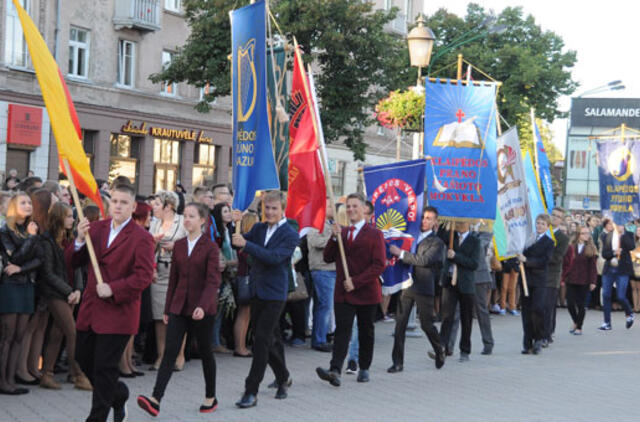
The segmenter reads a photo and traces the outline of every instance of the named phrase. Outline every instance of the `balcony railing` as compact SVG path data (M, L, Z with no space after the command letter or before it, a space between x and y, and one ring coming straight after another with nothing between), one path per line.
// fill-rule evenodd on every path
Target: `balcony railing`
M407 26L406 17L403 13L398 13L394 19L385 25L385 30L394 33L401 35L407 35Z
M127 28L137 29L143 31L155 31L161 29L160 22L160 0L116 0L114 20L114 25L116 30Z

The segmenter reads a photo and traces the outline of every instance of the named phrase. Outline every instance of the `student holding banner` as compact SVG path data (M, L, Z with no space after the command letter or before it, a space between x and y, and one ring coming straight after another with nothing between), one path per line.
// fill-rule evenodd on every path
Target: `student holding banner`
M536 240L519 255L519 260L524 264L529 295L521 297L522 304L523 338L523 345L522 354L536 354L540 353L544 336L544 304L548 265L554 250L554 242L547 234L551 221L550 217L546 214L539 214L536 218Z

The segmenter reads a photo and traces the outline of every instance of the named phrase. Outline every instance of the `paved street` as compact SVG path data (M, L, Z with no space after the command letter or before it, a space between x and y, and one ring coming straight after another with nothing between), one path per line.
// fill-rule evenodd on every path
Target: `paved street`
M274 378L269 369L255 409L237 410L233 404L240 397L250 360L217 355L218 373L217 383L220 406L214 414L201 415L197 412L204 390L200 361L187 363L184 372L174 374L169 386L157 421L202 421L206 420L243 421L265 420L270 421L387 421L392 420L419 421L637 421L640 408L637 391L640 384L640 326L625 331L623 313L613 313L613 332L599 332L596 328L601 322L601 312L591 311L587 313L583 337L568 334L570 320L565 309L559 309L556 342L539 356L520 355L521 319L513 316L491 316L496 342L493 356L480 356L481 342L477 324L473 328L473 351L470 363L457 362L458 352L438 372L426 355L427 341L425 337L408 339L404 373L391 375L385 372L390 362L393 324L377 323L376 328L376 346L370 384L358 384L354 375L343 375L343 387L335 388L317 378L314 370L316 366L328 366L329 355L307 349L286 348L287 358L294 382L286 401L274 400L274 390L266 391L266 384ZM14 398L0 395L0 421L81 421L89 413L90 394L74 390L66 383L62 391L50 391L34 388L30 394ZM129 421L151 421L135 404L135 394L151 394L154 373L147 372L146 376L127 381L133 398L129 403Z

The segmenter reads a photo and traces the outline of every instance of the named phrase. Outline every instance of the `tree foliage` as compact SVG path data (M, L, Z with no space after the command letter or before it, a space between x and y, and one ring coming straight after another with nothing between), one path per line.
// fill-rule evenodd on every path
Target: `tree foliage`
M434 31L436 38L434 54L459 36L469 31L469 37L479 33L492 25L506 25L506 30L502 33L495 33L468 43L442 56L436 63L432 63L432 76L456 78L456 66L448 66L441 71L437 69L456 62L457 54L463 54L465 59L495 79L503 82L498 99L498 108L501 114L510 125L516 124L520 126L528 120L531 107L535 108L537 116L547 121L551 121L564 115L557 109L557 100L560 96L572 94L577 85L571 78L571 68L576 64L576 52L571 50L564 51L564 42L560 36L551 31L543 31L532 15L524 16L522 7L508 7L498 14L486 10L478 4L469 3L466 16L462 18L442 8L427 18L427 25ZM474 79L486 79L478 72L474 72Z
M329 142L340 140L353 151L355 159L363 159L366 146L363 139L365 127L373 123L372 112L374 104L391 90L406 87L415 71L409 67L407 46L404 39L384 31L384 26L396 16L397 10L373 10L373 3L356 0L272 0L269 6L289 41L295 37L306 52L305 61L313 63L319 70L316 80L320 102L325 137ZM200 87L210 85L210 92L196 108L200 111L208 111L208 103L217 97L230 95L230 64L228 60L231 45L229 11L245 5L250 1L214 0L184 0L185 14L191 33L185 45L178 47L178 52L170 65L160 73L151 76L152 82L184 82Z

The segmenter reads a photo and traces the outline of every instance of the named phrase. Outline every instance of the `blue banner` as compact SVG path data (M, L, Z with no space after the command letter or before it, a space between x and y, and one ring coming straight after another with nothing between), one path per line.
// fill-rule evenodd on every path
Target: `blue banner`
M536 145L537 153L538 175L545 201L547 211L550 215L554 207L554 198L553 187L550 168L550 163L537 125L534 121L533 125L534 127L534 140Z
M496 116L495 101L496 89L495 84L456 84L449 81L428 82L426 83L425 130L424 142L427 159L427 201L429 205L437 207L440 215L446 217L494 220L496 213L497 187L496 170Z
M279 184L270 135L267 95L266 44L266 12L264 0L230 12L232 35L232 91L233 103L232 107L233 119L233 187L235 191L233 207L242 210L246 210L254 199L257 190L279 189Z
M600 191L600 205L604 216L613 220L615 224L622 225L634 219L640 218L639 205L640 170L639 166L640 160L640 140L623 143L618 138L597 142Z
M365 167L363 172L368 200L374 205L374 214L376 227L383 232L387 247L387 266L382 276L383 280L383 294L392 294L399 290L410 286L412 282L411 275L411 267L402 263L399 259L389 253L389 245L393 244L404 250L411 251L415 239L420 235L421 221L421 215L424 199L425 160L416 160L371 167Z
M534 167L532 158L527 150L523 158L524 170L529 202L529 208L531 215L532 233L536 233L535 221L538 215L542 214L546 214L545 208Z

